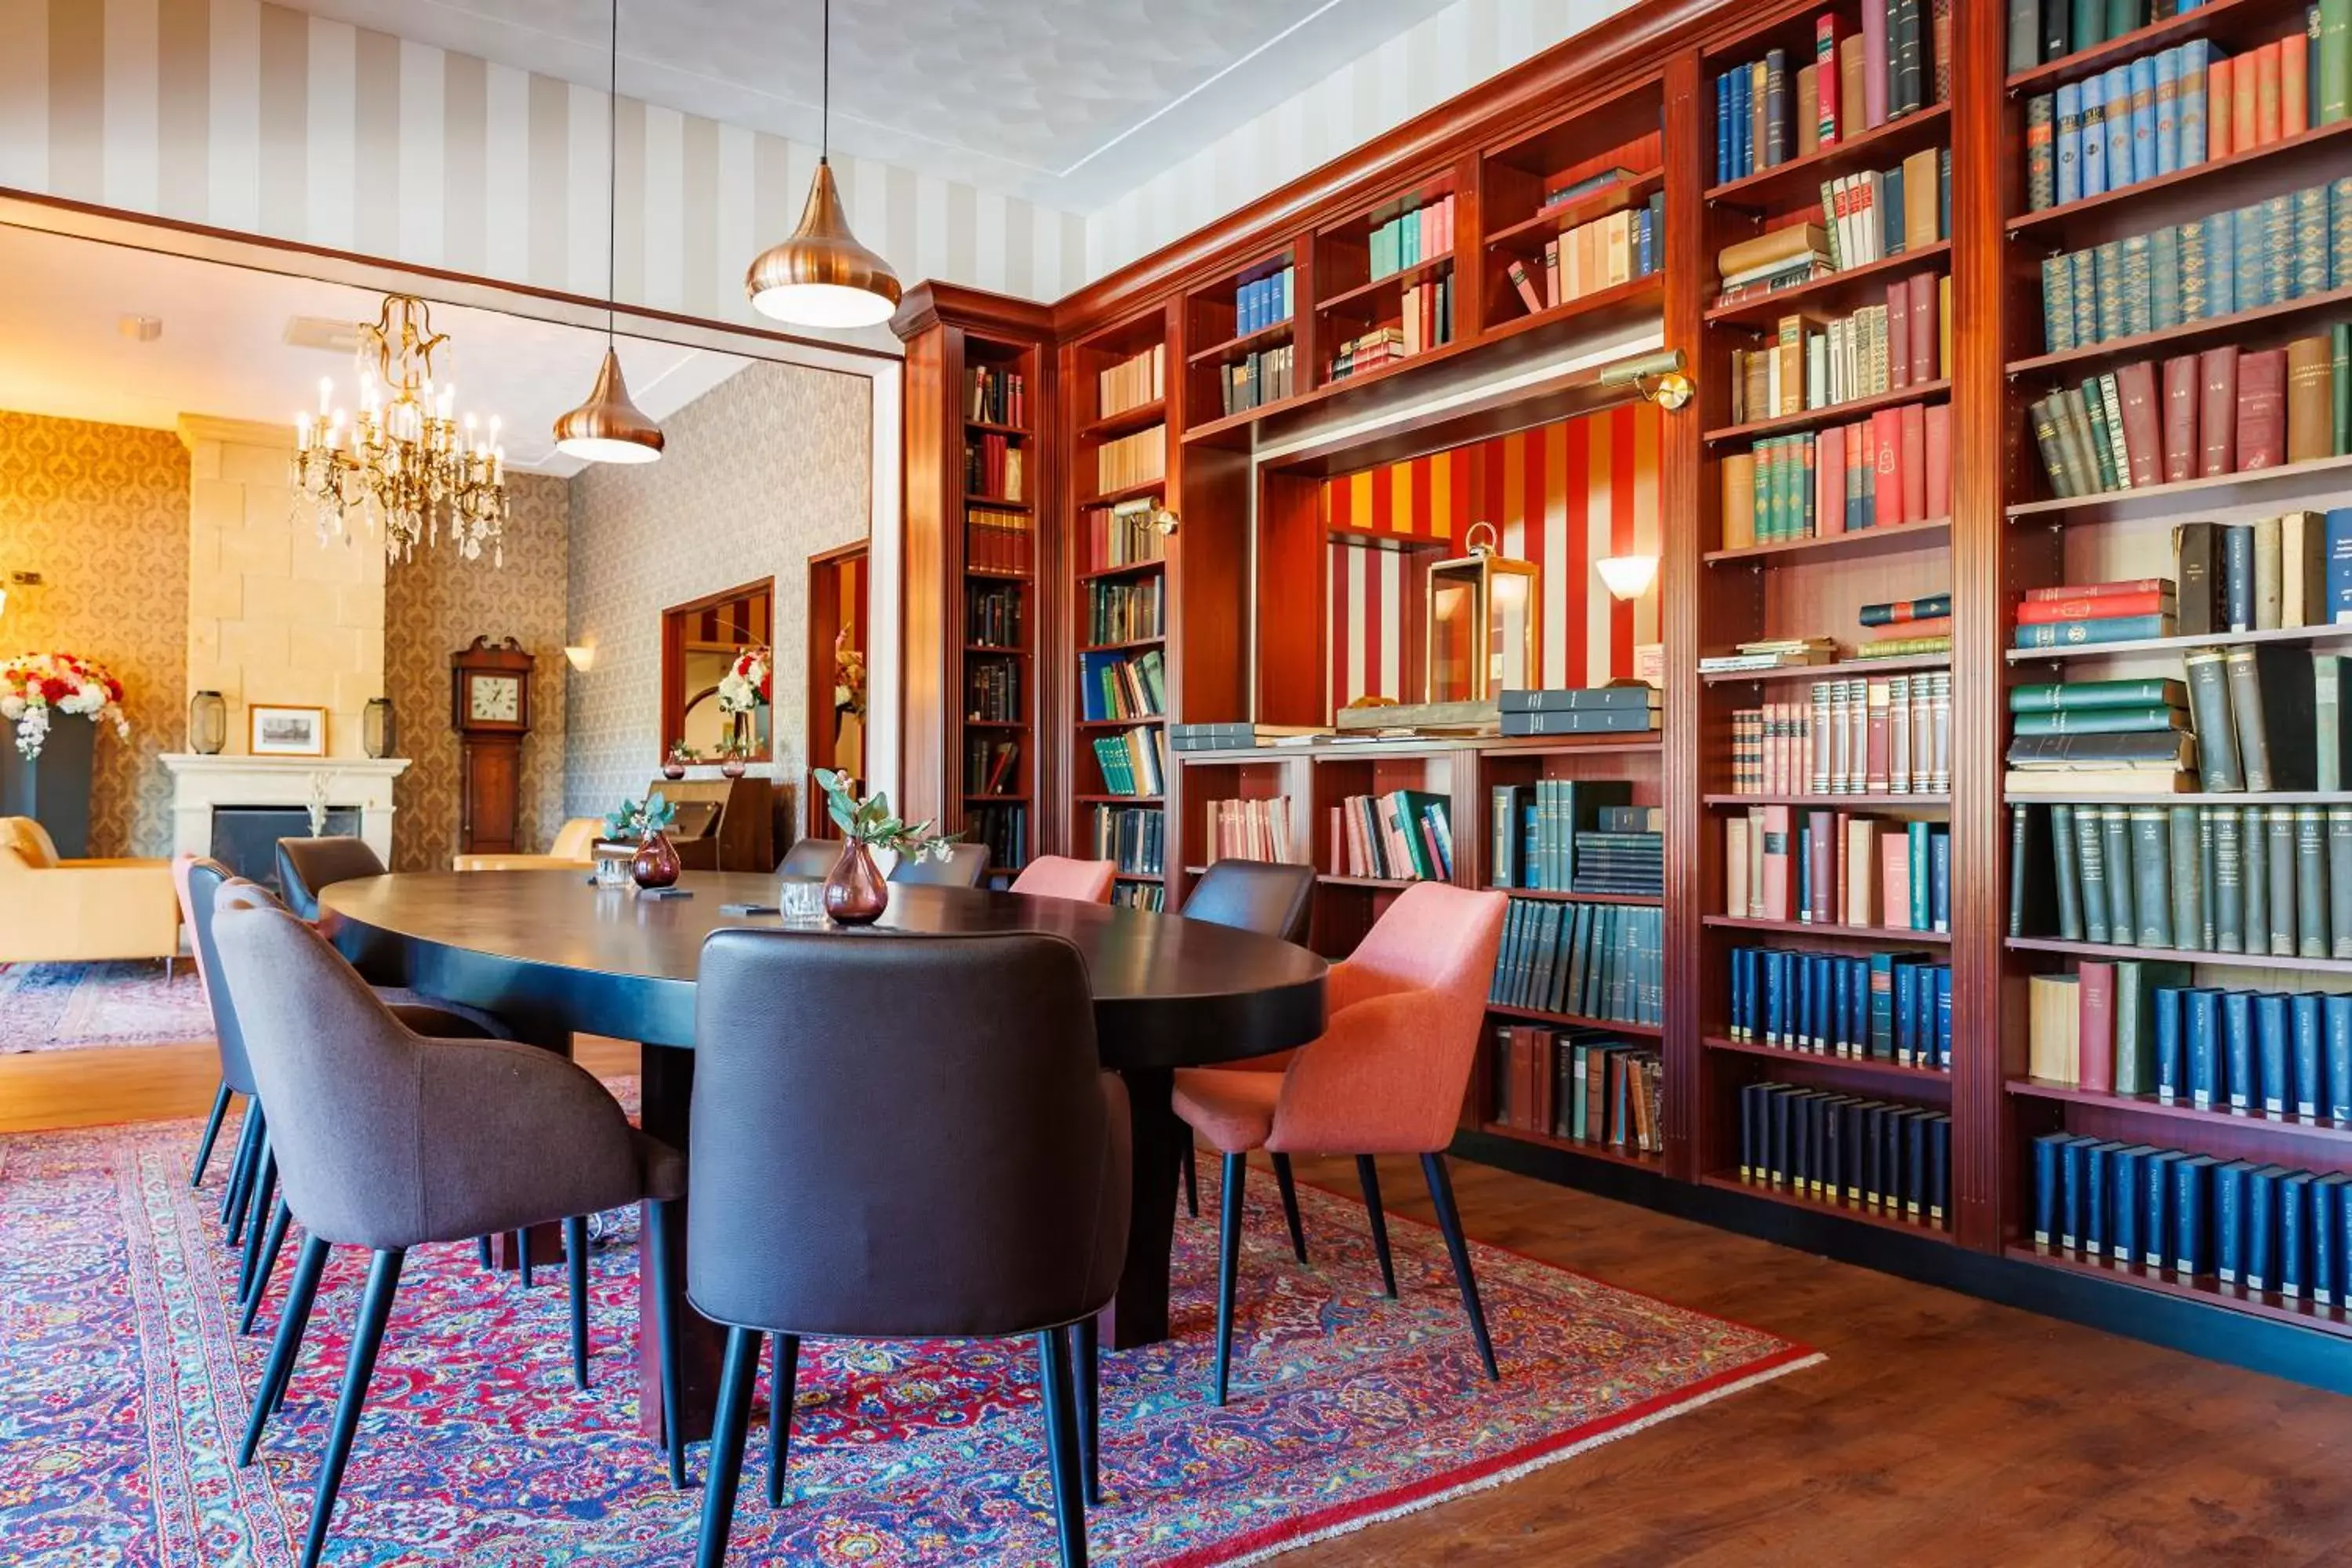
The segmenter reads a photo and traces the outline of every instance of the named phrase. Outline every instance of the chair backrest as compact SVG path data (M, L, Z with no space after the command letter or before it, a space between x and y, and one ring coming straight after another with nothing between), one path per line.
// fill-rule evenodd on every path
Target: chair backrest
M602 820L595 817L576 817L568 820L560 827L548 851L551 858L574 860L585 865L592 860L593 846L602 830Z
M1271 935L1294 943L1303 942L1307 935L1317 878L1311 866L1227 858L1212 863L1197 881L1181 910L1183 917Z
M220 889L233 884L267 893L256 885L243 882L223 863L211 858L188 856L174 861L174 877L181 892L184 918L193 931L195 961L214 1025L223 1081L234 1091L249 1096L257 1092L231 985L224 979L217 956L215 919Z
M37 820L27 816L0 817L0 868L37 870L54 868L60 863L53 839Z
M1111 860L1082 860L1046 854L1034 858L1016 877L1010 890L1015 893L1099 903L1109 902L1117 868Z
M306 921L317 921L320 912L319 894L328 886L340 881L385 874L386 868L372 847L357 837L331 836L308 838L289 837L277 841L277 864L285 902L293 912Z
M843 840L804 837L794 842L776 868L778 876L805 879L823 879L830 873L842 853Z
M688 1293L699 1310L721 1322L796 1333L883 1337L1005 1335L1070 1322L1101 1309L1115 1289L1125 1251L1129 1201L1124 1095L1099 1068L1089 987L1081 956L1066 940L1038 933L852 940L815 933L731 929L712 933L701 952L691 1125Z
M889 872L887 880L897 883L978 888L986 877L990 856L987 845L979 843L959 843L949 846L946 858L923 859L902 856Z

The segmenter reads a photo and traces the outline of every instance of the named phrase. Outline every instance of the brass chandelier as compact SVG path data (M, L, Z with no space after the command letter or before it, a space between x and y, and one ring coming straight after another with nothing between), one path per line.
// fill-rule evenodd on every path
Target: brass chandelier
M333 405L332 378L321 378L319 413L299 415L290 479L298 496L311 504L322 545L339 535L348 541L364 528L379 531L389 561L405 562L420 544L436 548L444 534L464 560L476 560L488 549L500 567L508 500L498 418L479 433L473 415L455 416L455 387L436 383L435 356L446 350L449 339L432 331L427 303L412 296L386 295L377 323L361 323L357 364L361 404L355 419Z

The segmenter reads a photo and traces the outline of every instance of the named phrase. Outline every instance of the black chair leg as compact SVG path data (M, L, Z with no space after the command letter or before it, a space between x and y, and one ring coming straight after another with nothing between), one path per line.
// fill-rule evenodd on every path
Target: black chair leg
M341 1482L352 1447L362 1410L396 1289L405 1250L395 1248L378 1250L373 1256L330 1436L319 1478L313 1512L306 1535L300 1560L301 1568L315 1568L322 1553Z
M517 1253L523 1288L530 1290L534 1285L533 1262L530 1251L530 1232L527 1229L520 1229L512 1233Z
M1490 1381L1499 1381L1499 1375L1454 1198L1446 1161L1442 1152L1422 1155L1423 1170L1476 1344Z
M680 1365L680 1309L671 1245L674 1203L653 1202L646 1205L653 1267L665 1436L671 1485L682 1489L687 1485L682 1429L675 1416L682 1399Z
M1187 1211L1189 1217L1197 1218L1200 1211L1199 1204L1196 1150L1187 1130L1187 1136L1182 1147L1182 1168Z
M218 1087L194 1159L190 1179L191 1188L200 1188L205 1170L215 1148L218 1134L233 1098L233 1092L224 1080Z
M771 1385L771 1410L767 1496L771 1509L782 1507L789 1453L790 1429L795 1405L800 1342L796 1335L777 1333L773 1338Z
M268 1416L280 1404L299 1352L330 1246L315 1235L305 1237L260 1384L257 1389L236 1460L240 1468L251 1465Z
M486 1235L478 1238L478 1262L479 1267L487 1270L494 1268L494 1255L490 1237Z
M1270 1156L1276 1178L1287 1227L1296 1258L1302 1265L1308 1261L1291 1164L1287 1154L1276 1152Z
M1216 1405L1225 1405L1242 1225L1246 1155L1228 1152L1223 1159L1219 1278L1213 1390Z
M1078 1407L1087 1501L1091 1505L1101 1505L1103 1499L1100 1482L1099 1436L1099 1345L1097 1319L1087 1316L1070 1326L1071 1349Z
M1062 1568L1082 1568L1087 1561L1085 1484L1078 1450L1081 1445L1072 1373L1064 1335L1058 1331L1048 1331L1036 1336L1042 1381L1045 1393L1048 1458L1051 1471Z
M572 1373L575 1387L584 1390L590 1386L588 1340L588 1237L585 1215L565 1218L563 1228L570 1300L570 1318Z
M762 1333L756 1330L736 1327L730 1329L715 1415L709 1470L696 1554L697 1568L723 1568L740 1475L750 1411Z
M257 1175L253 1194L247 1204L247 1223L238 1277L237 1298L241 1302L252 1291L265 1235L265 1220L270 1215L275 1199L276 1177L275 1161L268 1135L265 1128L257 1155Z
M254 1155L261 1134L257 1103L248 1100L247 1113L241 1123L239 1137L233 1152L229 1179L226 1186L219 1213L219 1221L228 1228L228 1244L236 1246L242 1234L242 1202L253 1173Z
M275 1269L290 1221L290 1209L281 1194L275 1204L258 1266L242 1305L238 1333L251 1334L270 1277Z
M1383 1294L1394 1300L1398 1295L1375 1159L1369 1155L1358 1155L1357 1167L1382 1279Z

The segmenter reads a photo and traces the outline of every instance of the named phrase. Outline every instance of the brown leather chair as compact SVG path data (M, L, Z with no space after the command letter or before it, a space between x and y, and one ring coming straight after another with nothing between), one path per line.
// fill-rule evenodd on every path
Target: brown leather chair
M271 1133L289 1207L308 1233L238 1455L249 1466L269 1413L283 1394L331 1246L363 1246L373 1255L300 1558L303 1568L319 1561L407 1248L563 1220L572 1270L574 1381L585 1386L586 1215L647 1200L660 1260L673 1201L685 1192L685 1162L677 1152L633 1129L616 1100L592 1075L553 1053L508 1040L431 1040L406 1028L311 927L285 911L236 900L226 889L213 931L222 973L236 994L248 1056L272 1117ZM678 1388L672 1280L656 1280L665 1397L674 1410ZM682 1435L673 1423L668 1446L673 1477L682 1476Z
M371 847L362 839L343 835L308 838L289 837L277 841L276 859L283 901L291 911L305 921L319 921L322 911L318 894L334 882L387 874L388 869Z
M909 885L934 885L970 888L980 888L988 874L990 855L987 845L980 843L959 843L949 846L946 858L924 859L901 856L888 874L888 881Z
M1129 1131L1125 1089L1098 1065L1088 982L1078 952L1063 939L1038 934L850 942L813 934L732 928L713 933L702 950L689 1150L695 1196L688 1216L688 1295L702 1314L729 1327L697 1564L718 1568L725 1557L762 1336L776 1335L768 1495L781 1503L801 1339L1036 1336L1063 1563L1083 1563L1086 1476L1092 1468L1092 1324L1116 1290L1128 1237ZM1074 1376L1066 1331L1076 1331L1078 1373Z
M840 840L804 837L794 842L775 869L779 877L813 879L823 879L832 871L841 854L844 843Z

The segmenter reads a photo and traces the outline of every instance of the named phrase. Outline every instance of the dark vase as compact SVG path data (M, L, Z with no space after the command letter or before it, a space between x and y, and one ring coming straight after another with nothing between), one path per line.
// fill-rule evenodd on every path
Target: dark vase
M682 780L686 775L688 764L673 758L665 760L661 765L661 771L665 778L673 781Z
M656 830L644 838L632 859L630 872L638 887L648 889L668 888L677 880L682 868L677 851L665 834Z
M747 764L741 757L730 756L722 760L720 766L721 774L730 779L740 778L744 775Z
M825 911L835 921L845 925L866 925L877 921L887 907L888 889L866 846L853 841L847 843L825 881L824 891Z

